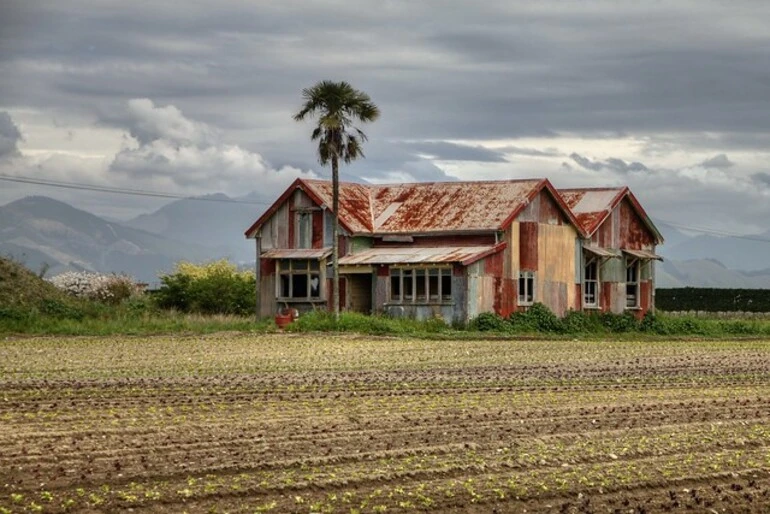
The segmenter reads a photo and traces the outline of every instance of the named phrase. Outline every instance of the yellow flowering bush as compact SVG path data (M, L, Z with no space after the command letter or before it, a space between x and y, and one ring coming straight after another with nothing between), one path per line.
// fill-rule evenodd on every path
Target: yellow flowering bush
M184 312L196 312L210 314L218 313L225 314L248 314L253 312L256 298L255 288L256 282L255 273L249 270L239 271L236 265L224 259L201 264L196 264L183 261L176 264L173 273L160 276L162 285L155 297L158 307L178 310Z

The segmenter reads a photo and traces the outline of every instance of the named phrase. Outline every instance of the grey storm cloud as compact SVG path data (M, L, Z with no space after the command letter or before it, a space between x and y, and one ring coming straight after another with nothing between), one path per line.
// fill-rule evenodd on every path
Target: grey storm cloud
M294 102L301 88L325 77L342 77L371 94L381 105L389 136L407 139L482 139L580 132L731 131L770 130L770 98L766 89L770 59L762 44L770 40L770 32L756 23L770 8L759 4L748 13L727 5L710 4L694 9L687 2L666 2L642 9L628 3L624 8L596 2L567 5L561 2L531 5L491 0L482 7L455 0L440 4L362 0L352 9L345 2L196 2L182 10L162 2L140 1L108 8L94 0L73 0L65 5L58 2L26 2L5 8L0 26L4 48L0 59L12 73L0 73L0 88L8 101L32 100L34 104L110 109L117 98L149 97L174 104L206 121L228 111L219 126L265 123ZM666 33L665 47L661 44L660 33Z
M770 189L770 173L766 172L759 172L752 175L754 182Z
M0 158L18 155L18 142L22 139L22 135L20 131L9 114L4 111L0 111Z
M713 157L706 160L701 163L702 166L706 168L725 169L732 167L735 164L724 154L718 154Z
M596 171L608 170L623 174L633 172L648 171L648 167L639 162L627 162L618 158L609 158L603 161L593 161L579 154L573 152L570 156L572 160L582 167L589 170Z
M534 157L559 157L564 155L556 149L548 149L542 150L531 148L512 146L506 146L497 149L500 153Z
M427 154L439 160L475 161L480 162L508 162L503 153L480 146L473 146L448 142L407 142L402 144L405 148L413 150L418 153Z

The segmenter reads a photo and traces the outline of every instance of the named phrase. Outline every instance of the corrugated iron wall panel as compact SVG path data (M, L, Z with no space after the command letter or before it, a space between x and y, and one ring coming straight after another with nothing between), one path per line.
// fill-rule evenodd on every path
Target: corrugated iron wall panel
M631 205L628 199L624 199L617 207L619 218L619 230L618 235L620 248L632 249L637 250L654 248L655 242L654 238L645 224Z
M324 216L322 211L314 211L312 214L312 248L320 248L324 247Z
M538 230L538 259L536 285L536 300L539 299L558 315L564 315L576 302L574 286L575 268L575 262L573 258L577 235L576 230L570 225L550 225L540 224Z
M545 189L538 194L539 200L539 208L538 221L541 223L553 225L561 225L566 221L566 217L560 208Z
M520 238L519 242L520 246L519 264L521 270L533 271L537 271L538 267L538 223L526 221L528 222L520 222L519 226Z

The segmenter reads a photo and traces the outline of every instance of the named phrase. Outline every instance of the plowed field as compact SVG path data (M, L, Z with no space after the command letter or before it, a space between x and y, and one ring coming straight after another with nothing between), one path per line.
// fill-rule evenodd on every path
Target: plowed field
M770 512L770 341L703 342L441 341L354 337L222 334L202 337L24 339L0 341L0 512L337 512L341 513L412 512Z

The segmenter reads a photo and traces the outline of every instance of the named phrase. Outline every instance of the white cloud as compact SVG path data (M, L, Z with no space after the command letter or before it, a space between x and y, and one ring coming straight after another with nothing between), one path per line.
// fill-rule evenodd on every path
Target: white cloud
M186 118L178 108L172 105L162 106L155 106L151 99L144 98L128 100L127 111L127 122L130 128L131 135L143 144L158 140L163 140L184 145L199 145L204 146L214 144L219 138L216 130L204 123Z

